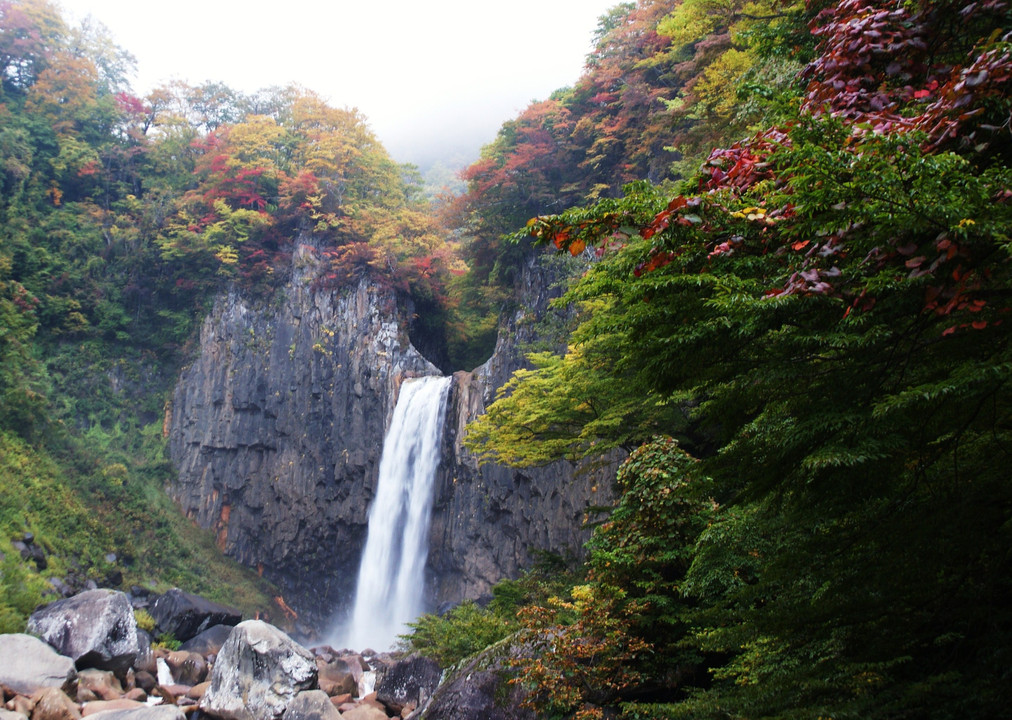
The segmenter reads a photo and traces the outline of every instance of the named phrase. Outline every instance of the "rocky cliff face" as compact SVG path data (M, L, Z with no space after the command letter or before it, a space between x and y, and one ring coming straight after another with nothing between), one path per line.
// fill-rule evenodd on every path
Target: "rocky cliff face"
M542 324L550 313L549 302L561 293L561 285L573 270L570 264L544 254L528 256L516 289L517 306L501 325L495 352L487 362L472 372L455 372L443 446L444 463L438 479L430 539L429 566L434 603L440 604L482 597L500 578L514 577L536 560L539 552L578 556L590 534L585 522L594 518L594 508L611 505L615 463L580 467L564 460L541 467L519 470L495 464L478 465L476 458L462 446L466 424L484 412L498 390L525 362L524 357L530 346L552 344L552 339L544 337Z
M170 492L188 516L215 532L220 548L246 565L258 568L282 589L285 599L312 625L320 626L354 586L386 424L402 379L439 372L409 344L392 295L364 281L352 292L318 289L314 284L319 268L313 249L304 246L295 253L293 277L285 292L267 306L254 306L235 293L220 298L201 329L199 357L181 375L174 394L169 429L170 453L180 472Z
M254 306L235 293L221 297L202 327L199 356L181 375L174 396L169 427L171 455L180 473L170 492L190 517L216 533L221 549L275 582L309 627L323 628L331 613L349 602L365 537L368 507L374 493L382 442L401 380L439 372L409 344L393 296L364 280L352 293L319 289L313 284L319 270L313 249L303 247L295 255L292 283L272 304ZM484 411L500 385L522 364L526 345L539 337L533 322L545 314L560 269L532 257L522 273L517 310L504 324L493 358L475 371L454 374L433 514L428 570L431 607L484 595L499 578L514 576L541 551L577 553L589 534L582 528L588 507L610 501L610 479L562 463L523 472L489 464L480 468L461 443L466 423Z

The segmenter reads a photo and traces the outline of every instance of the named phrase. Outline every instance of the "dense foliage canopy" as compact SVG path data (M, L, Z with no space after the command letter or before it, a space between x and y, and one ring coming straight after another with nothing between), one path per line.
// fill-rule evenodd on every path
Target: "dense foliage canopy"
M265 299L285 279L294 243L304 243L331 262L323 283L338 290L368 274L409 301L456 366L481 360L524 253L543 245L582 259L587 269L559 301L573 321L566 351L534 354L469 433L468 444L482 459L520 465L628 452L616 482L618 503L597 527L585 567L567 589L558 573L501 585L487 611L470 604L419 622L413 646L450 663L522 627L544 641L516 673L541 711L560 717L966 717L1003 717L1009 701L1012 498L1005 469L1012 444L1010 327L1012 6L1005 0L640 0L618 5L602 19L583 77L508 122L464 176L469 190L442 208L456 230L448 243L410 170L392 162L356 111L333 108L302 87L271 88L248 97L220 84L173 84L138 99L124 80L132 62L94 22L70 28L47 0L0 0L0 494L0 630L17 628L46 587L37 568L21 562L10 540L32 531L58 571L102 579L110 548L130 558L131 579L211 591L221 576L253 606L270 590L216 555L209 539L181 521L159 488L171 469L162 456L165 385L210 296L230 283Z
M53 576L79 566L82 580L103 578L108 553L130 558L133 582L178 583L186 576L189 589L215 594L224 590L213 577L192 578L188 565L215 567L222 578L234 576L211 543L196 537L160 491L172 468L163 458L162 422L169 385L212 295L230 284L264 301L287 277L295 244L307 246L330 262L321 284L339 291L369 274L420 314L438 361L453 308L446 290L453 273L462 271L421 194L416 172L393 162L356 111L330 107L312 92L298 87L269 88L248 97L216 82L193 87L179 81L137 98L126 81L134 60L113 43L105 28L92 20L70 27L49 0L0 0L0 438L5 470L0 475L0 493L6 498L0 534L0 555L14 563L19 554L7 545L29 531L53 554ZM269 605L260 582L249 574L236 598L248 607ZM44 587L28 583L33 592L15 603L14 618L22 616ZM46 487L66 490L66 508L55 507ZM21 583L21 574L5 571L0 576L5 589ZM19 509L20 485L38 490Z
M1007 705L1012 587L1008 552L1012 503L1005 469L1012 443L1009 331L1012 116L1007 90L1012 64L1012 13L1007 2L892 3L873 0L742 6L685 0L658 24L670 36L685 37L725 13L778 18L759 33L732 29L731 43L749 55L735 85L766 118L767 127L709 154L696 177L669 191L634 182L621 197L535 218L519 235L577 254L596 248L597 260L561 301L581 310L567 355L537 357L472 429L470 444L485 458L519 464L595 454L603 447L647 441L658 430L677 435L694 463L657 449L629 459L618 506L592 542L590 584L574 590L576 621L546 604L533 627L559 622L568 628L524 675L560 713L590 718L624 702L627 717L998 717ZM769 102L746 79L786 54L806 62L781 101ZM685 507L706 524L688 533Z

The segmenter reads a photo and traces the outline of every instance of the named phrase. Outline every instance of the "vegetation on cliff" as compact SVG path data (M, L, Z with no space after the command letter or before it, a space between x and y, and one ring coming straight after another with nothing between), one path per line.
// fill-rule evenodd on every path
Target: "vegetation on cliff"
M588 268L559 301L573 310L567 351L537 353L469 432L469 446L484 459L521 466L590 457L617 448L631 453L615 481L620 501L598 525L586 565L567 581L559 572L502 585L488 610L465 604L443 618L423 617L409 643L449 664L523 627L544 642L516 673L542 711L558 717L997 717L1006 713L1010 635L1009 373L1010 288L1012 7L1003 0L644 0L619 5L603 18L583 78L510 120L465 175L468 191L432 213L410 169L394 165L355 112L331 108L304 88L274 88L246 97L220 85L175 85L135 98L123 80L130 61L94 24L71 29L45 0L0 0L0 476L2 505L0 629L16 627L44 591L49 574L99 579L120 568L129 582L176 583L212 595L221 578L260 605L269 589L225 563L202 575L216 551L165 503L161 426L168 384L211 294L231 283L266 298L283 280L295 241L311 245L330 265L321 282L338 287L368 273L408 301L454 366L481 359L524 254L541 245L585 259ZM13 543L29 530L53 567L23 562Z
M1009 235L1012 222L1008 83L1012 70L1012 15L1006 2L889 3L872 0L759 3L672 2L655 32L699 49L724 27L729 45L682 97L678 112L702 120L721 107L746 109L758 124L693 127L690 136L737 140L707 151L698 173L668 184L630 183L620 196L537 217L513 237L597 259L561 300L580 309L567 354L536 356L470 431L470 445L485 458L521 465L639 445L618 477L621 499L592 541L587 580L565 597L524 609L528 628L553 628L540 660L518 670L540 704L561 716L598 717L610 706L630 717L995 717L1005 710L1010 631L1009 494L1005 474L1010 444ZM732 105L706 99L707 74L732 69ZM649 439L658 430L677 435L680 441Z
M93 20L72 28L47 0L2 0L0 9L0 430L6 472L0 474L5 503L0 551L8 565L21 559L7 543L30 531L51 559L45 576L104 581L112 552L126 583L185 584L187 589L215 596L232 587L230 600L250 609L271 606L270 589L249 571L240 583L237 568L226 569L216 548L165 502L161 491L172 470L164 458L163 420L170 386L212 296L230 284L267 299L286 280L295 243L311 246L329 266L320 283L340 287L368 274L393 289L415 312L435 351L445 348L451 305L446 285L460 267L436 226L412 169L395 165L355 111L331 108L311 92L297 87L271 88L247 97L221 84L171 84L139 99L125 81L132 61ZM3 573L3 586L41 590L42 569L29 565ZM10 604L14 627L39 593Z

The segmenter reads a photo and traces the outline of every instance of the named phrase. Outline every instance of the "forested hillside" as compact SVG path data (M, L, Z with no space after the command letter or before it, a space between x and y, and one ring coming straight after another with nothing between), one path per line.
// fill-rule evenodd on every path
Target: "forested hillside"
M339 287L367 273L392 288L417 315L418 331L437 361L447 362L448 280L461 269L430 214L414 172L393 162L356 111L330 107L310 91L297 87L269 88L249 97L215 82L193 87L179 82L136 98L126 80L133 58L114 45L100 23L67 26L55 5L43 0L5 0L0 3L0 415L3 506L0 551L4 559L3 586L20 588L0 599L6 629L23 629L23 618L48 587L41 577L60 577L77 586L121 572L125 583L180 584L257 609L271 605L266 586L250 574L240 584L233 566L167 502L162 489L172 470L164 455L163 424L168 393L213 294L229 286L266 301L286 278L296 244L310 245L331 268L321 281ZM29 531L48 556L48 567L24 565L11 545Z
M536 354L468 433L471 448L489 459L521 466L588 457L615 446L634 451L618 474L619 505L604 517L590 545L590 560L567 589L551 574L504 587L488 610L467 609L419 623L412 645L450 662L473 649L462 638L482 632L494 639L522 628L515 671L539 716L586 718L1002 717L1009 703L1010 493L1009 299L1012 13L1005 2L753 2L687 0L620 7L605 23L584 80L509 122L470 171L464 210L478 241L476 257L490 273L531 242L595 260L559 302L577 309L568 352Z
M220 557L211 540L184 521L161 490L173 470L164 457L165 400L212 297L226 287L271 303L299 243L329 263L323 282L344 288L365 274L398 292L419 348L445 370L471 368L488 357L499 316L514 301L521 260L533 251L573 255L587 267L558 300L566 351L535 353L468 432L467 445L482 458L520 467L628 453L615 481L619 504L597 518L587 562L563 574L557 558L497 587L493 601L423 618L406 645L449 666L500 640L517 648L512 674L539 718L986 718L1007 716L1012 682L1012 528L1009 316L1012 209L1012 6L1004 0L644 0L620 4L602 19L582 78L509 120L464 175L467 192L429 204L412 169L394 164L357 112L330 107L307 88L270 88L249 97L220 84L174 84L137 98L124 79L132 61L96 23L70 28L46 0L0 0L0 631L22 629L25 614L60 581L178 584L254 608L267 608L274 590ZM47 558L32 562L25 533Z
M626 183L645 180L662 185L694 176L712 148L733 142L764 126L770 113L790 96L788 90L811 54L813 39L799 32L784 45L787 29L806 22L797 8L785 3L760 3L654 0L620 3L600 20L583 76L570 88L562 88L544 101L534 103L501 128L496 138L482 149L481 158L462 173L469 187L444 209L445 221L464 237L462 252L471 273L461 292L471 317L485 311L488 323L503 302L508 302L518 258L530 249L528 243L504 241L531 218L603 198L620 196Z

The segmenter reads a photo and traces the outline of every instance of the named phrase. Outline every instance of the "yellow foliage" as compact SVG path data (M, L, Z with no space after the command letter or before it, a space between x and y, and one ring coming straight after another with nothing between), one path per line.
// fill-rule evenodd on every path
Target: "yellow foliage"
M53 128L59 136L73 133L85 115L85 109L97 102L98 73L93 63L86 58L78 57L70 53L60 53L54 59L53 64L43 70L27 94L26 108L30 113L43 115L50 119Z
M246 116L244 122L231 126L228 132L228 139L232 149L229 160L242 166L266 166L276 170L280 167L286 132L272 117L261 115Z
M658 34L671 40L673 47L680 48L698 41L721 26L722 22L726 23L736 7L743 4L735 0L686 0L671 13L659 22L657 29Z
M732 119L736 115L737 97L737 89L743 77L756 63L752 51L731 48L721 55L704 70L701 78L694 88L699 105L712 115L724 121Z
M222 245L217 247L215 254L215 257L224 265L235 265L238 261L238 253L234 248Z
M729 31L734 35L738 35L752 24L758 22L768 22L787 11L782 2L774 0L747 1L739 0L686 0L660 21L657 27L658 34L671 40L673 50L679 50L700 40L712 33Z

